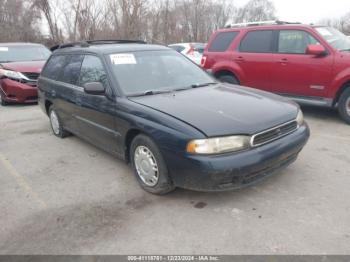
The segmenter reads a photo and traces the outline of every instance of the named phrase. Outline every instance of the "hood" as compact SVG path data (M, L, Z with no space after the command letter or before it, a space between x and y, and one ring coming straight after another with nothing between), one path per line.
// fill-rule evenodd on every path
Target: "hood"
M1 64L4 69L6 69L19 72L25 72L36 73L40 73L46 61L27 61L25 62L19 62L1 63Z
M239 134L244 134L251 135L289 121L295 119L298 111L298 107L295 103L276 95L254 89L224 84L219 84L215 86L198 88L171 93L147 96L128 98L135 102L162 112L178 119L196 128L209 137Z

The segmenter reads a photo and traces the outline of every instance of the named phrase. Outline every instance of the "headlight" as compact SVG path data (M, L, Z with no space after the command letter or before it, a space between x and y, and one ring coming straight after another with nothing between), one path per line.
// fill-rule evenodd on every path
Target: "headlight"
M298 114L296 118L297 124L298 122L298 126L300 126L304 123L304 119L302 111L299 109Z
M230 136L228 137L224 137L204 139L193 140L188 143L186 149L188 153L197 154L217 154L221 153L232 152L242 150L250 147L250 136Z
M9 70L1 69L0 70L0 78L6 77L8 78L20 80L22 79L29 80L26 76L19 72Z

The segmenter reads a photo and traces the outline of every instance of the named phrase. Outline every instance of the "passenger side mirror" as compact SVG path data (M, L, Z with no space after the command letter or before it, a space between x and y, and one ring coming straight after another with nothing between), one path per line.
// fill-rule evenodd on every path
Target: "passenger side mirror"
M308 45L306 49L306 54L310 55L319 56L323 56L327 54L327 52L325 48L321 45Z
M84 92L93 95L100 95L105 94L105 89L102 83L98 82L92 82L84 84Z

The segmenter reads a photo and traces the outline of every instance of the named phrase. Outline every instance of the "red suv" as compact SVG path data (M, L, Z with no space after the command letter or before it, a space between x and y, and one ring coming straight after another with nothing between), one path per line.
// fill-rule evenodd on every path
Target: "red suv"
M45 62L51 53L45 46L39 44L23 43L0 43L0 100L2 105L5 105L9 103L30 103L37 102L38 97L37 90L37 80Z
M222 81L256 88L287 96L298 102L305 104L333 107L337 107L342 118L350 125L350 39L335 29L330 27L295 24L283 22L276 22L272 24L258 23L237 24L225 29L219 30L212 35L204 52L201 64L205 69L210 69L216 78Z

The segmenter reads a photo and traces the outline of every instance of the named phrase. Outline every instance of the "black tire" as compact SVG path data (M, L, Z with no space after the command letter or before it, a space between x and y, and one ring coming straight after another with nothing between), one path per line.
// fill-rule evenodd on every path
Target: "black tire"
M348 124L350 124L350 87L348 87L341 95L339 99L338 106L338 111L342 119Z
M236 85L239 85L239 82L235 76L226 74L227 75L222 75L218 77L218 80L222 82Z
M8 102L4 100L3 99L0 94L0 104L3 106L7 106L8 104Z
M169 176L167 167L163 157L158 147L152 139L147 136L141 134L136 136L133 140L130 147L130 155L131 165L136 178L142 188L146 191L150 193L159 195L163 195L170 192L174 190L175 188L172 181ZM140 147L145 147L152 153L154 158L155 158L155 162L158 168L157 178L158 177L156 184L151 186L146 184L141 178L137 170L135 163L135 150Z
M64 138L70 135L70 133L63 128L62 121L61 122L60 118L53 105L51 105L49 109L49 113L50 125L54 135L60 138ZM59 124L58 129L56 132L54 129L53 124L51 116L52 113L55 113L57 117L58 123Z

